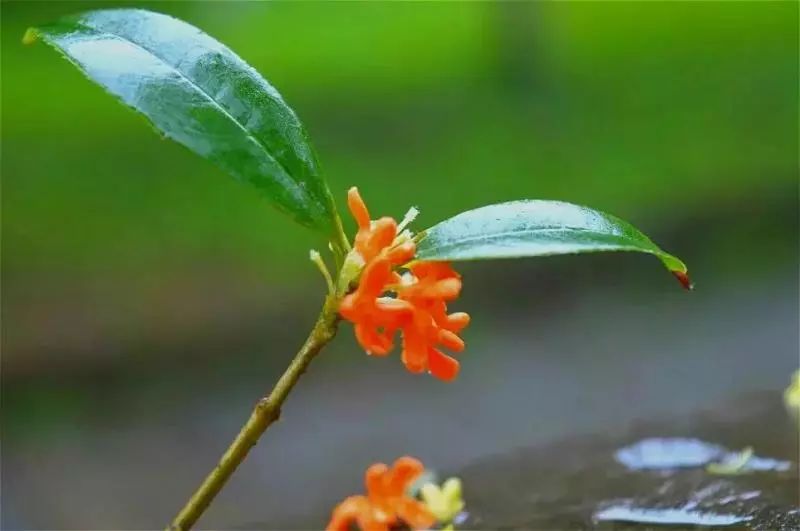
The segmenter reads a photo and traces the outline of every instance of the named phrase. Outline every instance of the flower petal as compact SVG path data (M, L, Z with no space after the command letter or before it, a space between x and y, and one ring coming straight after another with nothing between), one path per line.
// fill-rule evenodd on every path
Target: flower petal
M391 494L397 496L403 496L408 488L424 471L424 465L418 460L409 456L404 456L396 460L388 476L388 489Z
M350 496L335 507L332 513L331 518L326 528L326 531L349 531L352 523L356 522L360 516L364 515L370 511L370 506L366 497L362 496Z
M429 370L432 375L444 381L452 381L458 374L460 366L458 361L451 357L444 354L436 348L429 348L428 363Z
M442 492L445 497L451 502L460 501L462 497L462 485L460 479L456 477L453 477L446 480L442 486Z
M381 253L381 251L391 244L396 234L397 226L395 219L387 217L383 217L373 223L367 237L362 241L356 240L356 247L366 261L370 261Z
M415 275L421 278L430 278L438 280L448 278L460 278L460 275L454 270L452 268L448 262L418 262L412 265L410 268Z
M370 466L365 473L365 485L369 499L384 497L386 494L386 478L390 468L385 463L377 463Z
M372 322L357 322L354 327L356 338L359 343L369 355L383 356L388 354L393 349L393 342L391 336L379 333Z
M416 252L416 245L411 241L409 241L392 248L387 251L387 257L394 265L401 265L411 260Z
M417 500L409 498L404 498L398 503L397 512L399 517L412 529L428 529L436 522L436 518L424 504Z
M456 352L462 352L466 346L464 342L457 334L445 329L440 329L438 340L441 345L450 350Z
M357 187L351 187L348 191L347 198L348 208L356 221L359 229L369 229L370 225L370 216L366 205L361 197Z
M462 312L456 312L446 316L447 324L442 326L455 333L458 333L470 323L470 317L468 313Z
M425 371L427 367L427 349L424 337L419 334L413 327L404 328L403 345L403 350L401 355L401 359L407 370L413 373L421 373Z
M387 259L382 257L375 259L368 263L364 270L358 287L356 291L360 297L371 299L377 298L384 290L386 284L391 278L391 265Z

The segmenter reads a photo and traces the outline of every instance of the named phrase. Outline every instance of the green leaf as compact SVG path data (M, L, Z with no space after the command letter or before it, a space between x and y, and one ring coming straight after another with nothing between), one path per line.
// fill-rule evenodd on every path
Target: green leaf
M28 30L22 40L28 44L40 38L59 51L88 77L135 110L145 115L160 132L213 162L232 175L255 186L279 208L300 223L334 237L339 243L340 223L334 203L303 125L275 89L256 71L224 45L191 25L166 15L137 9L114 9L93 11L64 18L54 23Z
M438 224L425 231L417 246L417 257L422 260L437 261L454 261L542 256L593 252L632 251L654 254L676 276L687 289L691 288L685 264L677 258L663 251L648 238L630 224L613 216L581 206L558 201L522 200L486 206L461 213Z

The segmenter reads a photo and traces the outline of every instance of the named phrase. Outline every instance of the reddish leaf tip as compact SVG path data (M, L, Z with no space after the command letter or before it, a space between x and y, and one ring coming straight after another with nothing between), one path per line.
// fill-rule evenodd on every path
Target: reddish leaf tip
M694 289L694 285L691 280L687 273L678 271L672 271L672 274L675 276L682 286L682 287L688 291L692 291Z

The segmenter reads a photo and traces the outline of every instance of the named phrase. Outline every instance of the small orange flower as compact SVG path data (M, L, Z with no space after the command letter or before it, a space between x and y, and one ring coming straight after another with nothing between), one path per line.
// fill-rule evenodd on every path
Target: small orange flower
M348 205L359 227L354 242L354 251L363 259L365 264L358 287L342 299L339 312L342 316L354 323L356 338L368 354L384 356L393 349L395 333L401 329L403 336L402 361L410 372L417 373L426 371L443 380L452 380L458 374L459 363L436 348L440 346L455 352L462 352L465 343L457 334L470 322L467 313L447 314L447 302L458 298L462 285L460 277L446 262L416 262L406 266L417 250L413 240L397 236L398 224L391 218L383 218L372 222L368 210L355 187L348 191ZM404 265L408 271L401 275L395 269ZM389 292L394 292L394 297L386 296Z
M422 463L416 459L407 456L397 459L391 468L382 463L375 464L369 467L365 475L366 496L352 496L347 498L334 509L326 531L348 531L354 522L364 531L386 531L402 521L412 529L426 529L435 523L436 518L423 503L409 496L407 490L424 470Z

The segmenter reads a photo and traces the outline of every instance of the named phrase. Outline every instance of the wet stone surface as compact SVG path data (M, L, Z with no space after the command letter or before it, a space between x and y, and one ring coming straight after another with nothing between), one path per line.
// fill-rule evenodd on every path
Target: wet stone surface
M576 437L544 446L486 458L457 472L464 482L469 517L462 527L485 529L685 529L711 529L800 530L800 507L798 481L798 425L774 393L755 393L684 419L660 419L637 424L624 434ZM712 463L735 464L712 473L706 467ZM753 456L741 461L742 449L753 448Z

